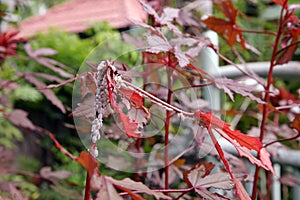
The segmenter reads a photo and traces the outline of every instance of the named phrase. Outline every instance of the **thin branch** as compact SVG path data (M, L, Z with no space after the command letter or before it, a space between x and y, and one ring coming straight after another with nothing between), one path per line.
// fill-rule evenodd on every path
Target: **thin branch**
M273 141L264 145L264 147L267 147L275 143L279 142L281 142L279 143L284 142L297 139L299 136L300 138L300 131L298 134L294 136L289 138L285 138L283 139Z
M211 46L211 47L220 58L226 62L232 65L233 66L234 66L245 75L257 81L259 84L264 85L264 84L259 78L256 74L251 74L247 71L236 64L229 59L227 58L218 51L215 47Z
M275 66L276 57L278 49L278 47L282 33L283 29L283 18L284 8L287 3L287 0L285 0L281 10L279 25L277 32L273 50L271 59L269 71L267 79L267 84L265 88L265 93L264 102L268 102L269 101L270 89L272 82L273 70ZM262 141L264 137L265 125L267 120L268 110L267 104L263 104L263 109L261 125L260 130L260 141ZM254 177L252 192L252 200L255 200L257 195L257 189L259 177L259 171L260 167L256 166ZM260 153L259 151L257 157L260 157Z
M197 145L193 145L183 151L170 161L169 161L168 165L170 165L180 158L181 156L188 152L192 150L196 147L197 147Z
M237 30L245 33L263 34L270 35L276 36L276 32L269 31L265 30L251 30L239 29Z
M48 85L45 89L50 89L57 88L72 82L76 80L77 78L77 74L76 76L65 81L61 83L57 84L52 84Z
M193 188L195 187L189 187L191 188L179 189L155 189L151 191L156 192L160 192L175 193L180 193L185 192L183 193L189 192L195 189ZM128 194L128 192L123 192L118 194L121 196L129 195ZM145 192L141 191L132 191L132 193L136 194L143 193Z
M181 114L186 117L190 117L192 118L194 117L194 113L184 111L172 105L167 103L153 95L134 85L124 80L121 82L126 86L136 91L142 96L146 97L152 101L153 102L162 107L166 109L172 110L179 114Z
M295 45L296 45L300 44L300 40L295 42L294 42L281 49L278 51L277 50L276 56L285 51L289 48Z
M193 88L204 87L212 85L214 83L206 83L204 84L200 84L187 86L179 88L173 90L173 93L179 91L179 90L183 90Z

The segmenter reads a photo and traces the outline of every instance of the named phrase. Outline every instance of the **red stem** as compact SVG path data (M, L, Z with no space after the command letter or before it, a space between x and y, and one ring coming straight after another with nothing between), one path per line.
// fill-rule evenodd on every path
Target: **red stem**
M276 36L276 33L274 32L263 30L251 30L239 29L237 30L245 33L251 33L260 34L264 34Z
M84 200L90 200L91 198L90 193L91 187L90 182L91 178L90 180L90 176L87 170L86 181L85 192L84 196Z
M267 84L265 88L265 95L264 100L267 103L265 104L263 105L263 109L261 125L260 130L260 141L262 141L264 137L264 131L268 113L267 102L269 102L270 87L272 83L272 79L273 71L275 64L278 47L282 33L283 27L283 15L284 7L285 6L283 6L281 10L279 25L277 33L273 50L270 65L270 67L267 79ZM259 178L259 171L260 167L256 166L254 177L252 192L252 200L254 200L256 199L257 191L257 186ZM260 153L259 151L257 157L260 157ZM287 1L285 1L284 5L287 3Z
M169 133L171 116L171 112L170 110L166 110L166 114L165 129L165 153L164 151L165 157L165 161L164 159L165 165L165 189L169 189L169 161L168 157L169 153L169 146L168 148L169 140ZM168 86L167 103L170 104L171 104L172 98L172 86L173 82L172 77L172 70L170 70L171 62L170 58L169 56L168 63L169 61L166 71L167 71L168 79ZM166 196L168 193L169 192L166 192Z

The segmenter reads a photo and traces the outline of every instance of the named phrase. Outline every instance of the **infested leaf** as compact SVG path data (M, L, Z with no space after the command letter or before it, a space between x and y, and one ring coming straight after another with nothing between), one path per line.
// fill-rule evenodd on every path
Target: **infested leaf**
M138 125L139 124L135 121L130 119L127 115L123 113L122 109L118 106L117 102L116 102L114 94L112 90L113 90L114 82L112 79L112 77L110 77L109 71L108 69L106 73L108 89L108 94L110 102L110 104L118 116L118 121L122 123L124 129L128 137L132 137L137 138L141 137L142 133L137 131Z
M93 94L93 96L96 92L96 85L94 80L94 76L93 73L86 73L77 77L77 79L80 84L81 97L83 98L84 97L88 94Z
M89 95L84 98L83 102L78 104L76 108L73 110L72 115L74 117L83 117L90 120L95 118L96 113L94 105L93 105L95 101L95 96L91 95Z

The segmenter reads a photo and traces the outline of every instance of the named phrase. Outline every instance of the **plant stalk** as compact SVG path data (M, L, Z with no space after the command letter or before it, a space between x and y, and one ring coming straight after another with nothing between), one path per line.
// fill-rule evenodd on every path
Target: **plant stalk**
M265 125L267 120L268 110L267 103L269 102L270 88L273 81L272 78L273 74L273 70L275 66L276 56L278 52L278 47L280 42L280 38L282 34L283 28L283 20L284 6L282 6L280 17L279 25L275 41L271 59L269 72L268 75L267 80L267 84L265 88L265 93L264 100L265 104L263 104L263 109L261 125L260 130L260 141L262 141L264 137L264 135ZM260 167L256 166L254 177L252 192L252 200L256 200L257 190L257 186L259 178L259 173ZM260 153L259 151L257 157L260 157ZM287 0L285 0L285 5L287 2Z

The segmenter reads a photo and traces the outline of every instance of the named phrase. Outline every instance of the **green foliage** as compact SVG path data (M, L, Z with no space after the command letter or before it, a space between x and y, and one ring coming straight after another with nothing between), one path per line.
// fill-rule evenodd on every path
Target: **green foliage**
M51 48L57 51L57 54L50 57L54 59L75 70L73 73L78 69L85 58L88 54L94 47L89 39L85 40L80 39L78 35L74 34L67 33L56 29L51 29L48 33L44 34L38 34L31 42L31 44L34 49L45 48Z
M19 129L17 128L13 125L7 120L1 117L1 112L0 114L0 136L1 140L0 141L0 145L3 145L8 148L14 148L16 147L14 143L14 142L23 140L23 136Z
M19 100L31 102L36 102L40 101L43 97L41 93L37 90L31 86L29 85L24 85L24 86L19 88L13 91L12 98L16 99L14 100Z

